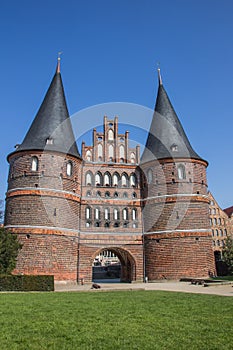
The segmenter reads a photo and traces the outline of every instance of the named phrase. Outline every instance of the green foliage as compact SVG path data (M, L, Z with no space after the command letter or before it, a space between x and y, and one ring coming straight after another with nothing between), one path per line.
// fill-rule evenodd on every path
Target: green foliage
M0 295L0 323L1 327L0 338L1 350L23 350L27 349L34 350L69 350L73 349L94 350L110 350L114 349L125 350L198 350L202 349L209 350L232 350L233 314L233 308L232 297L153 291L135 291L99 292L22 293L5 293Z
M228 236L225 242L225 245L222 251L222 260L227 264L230 274L233 274L233 237L229 236Z
M4 203L3 200L0 200L0 224L3 224L4 218L4 212L3 207Z
M18 241L17 236L13 234L1 227L0 230L0 274L10 274L15 267L16 265L16 261L18 254L18 253L22 246Z
M0 277L0 291L53 291L54 289L54 276L48 275L5 275L1 276Z

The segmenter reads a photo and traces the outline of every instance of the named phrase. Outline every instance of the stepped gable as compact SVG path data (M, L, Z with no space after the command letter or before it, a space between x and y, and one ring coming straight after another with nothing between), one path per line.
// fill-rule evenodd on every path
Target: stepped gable
M81 158L77 146L68 112L64 91L60 70L60 60L58 60L57 68L49 88L41 105L38 112L31 125L21 145L19 145L14 153L19 151L38 150L47 150L60 152Z
M176 113L163 86L160 71L158 69L159 81L159 85L153 118L143 154L141 158L141 164L155 159L178 158L184 158L202 159L193 149L188 139Z

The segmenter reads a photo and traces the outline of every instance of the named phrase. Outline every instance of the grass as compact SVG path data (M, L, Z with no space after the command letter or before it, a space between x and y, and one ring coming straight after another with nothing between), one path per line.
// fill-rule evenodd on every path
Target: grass
M152 291L120 291L114 292L38 293L0 293L0 346L1 350L61 349L102 350L160 349L169 350L179 349L191 350L200 349L223 350L232 349L233 319L233 301L231 297Z
M227 281L233 281L233 275L229 275L231 276L225 276L215 277L212 279Z

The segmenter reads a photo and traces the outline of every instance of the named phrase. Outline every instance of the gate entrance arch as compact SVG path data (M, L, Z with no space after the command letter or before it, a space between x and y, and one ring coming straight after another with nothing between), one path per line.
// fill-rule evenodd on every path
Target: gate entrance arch
M114 247L106 247L108 248L103 248L97 251L93 257L92 262L92 281L101 280L106 280L117 279L121 282L126 282L130 283L136 280L136 264L134 259L132 255L126 250L122 248Z

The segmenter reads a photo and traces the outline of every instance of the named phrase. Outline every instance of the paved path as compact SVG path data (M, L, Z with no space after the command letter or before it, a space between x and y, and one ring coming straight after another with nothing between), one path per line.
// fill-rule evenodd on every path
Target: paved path
M167 291L193 293L208 294L226 296L233 296L233 284L215 285L204 287L200 285L193 285L189 282L182 282L173 281L169 282L165 282L145 283L131 283L133 284L125 283L98 283L102 287L99 289L91 289L91 284L82 285L57 283L55 285L55 291L59 292L64 291L89 291L98 292L102 291L125 290L160 290Z

